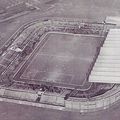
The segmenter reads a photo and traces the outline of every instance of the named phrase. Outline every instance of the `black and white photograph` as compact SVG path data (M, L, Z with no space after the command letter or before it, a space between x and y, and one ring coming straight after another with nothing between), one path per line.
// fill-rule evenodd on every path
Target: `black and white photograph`
M0 120L120 120L120 0L0 0Z

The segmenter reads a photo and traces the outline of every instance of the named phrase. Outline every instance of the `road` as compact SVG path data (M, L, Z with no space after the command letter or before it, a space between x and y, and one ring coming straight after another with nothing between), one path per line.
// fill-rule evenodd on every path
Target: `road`
M0 120L119 120L120 116L119 112L120 110L120 106L115 105L115 106L108 110L105 110L97 112L84 114L82 112L82 114L75 112L77 113L73 112L69 112L54 110L42 108L32 107L31 106L19 105L11 103L0 102Z

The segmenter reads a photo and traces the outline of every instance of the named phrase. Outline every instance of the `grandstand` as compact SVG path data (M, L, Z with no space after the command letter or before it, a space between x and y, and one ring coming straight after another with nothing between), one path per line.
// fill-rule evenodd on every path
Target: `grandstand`
M99 55L94 66L90 76L89 79L90 82L111 83L120 83L120 66L119 68L120 64L120 47L119 49L120 40L119 42L120 36L120 29L110 29L110 30L104 43L102 47L101 48Z
M78 21L64 20L59 20L54 18L50 20L48 19L44 19L40 21L39 20L24 26L21 30L6 43L1 50L0 69L0 77L1 79L0 84L5 87L10 89L14 89L18 91L20 90L29 91L33 91L36 96L35 91L40 91L44 93L41 98L37 98L35 102L50 103L48 104L60 105L64 106L64 101L72 98L76 98L88 100L92 98L98 97L105 94L116 86L114 84L90 83L88 78L96 61L97 58L100 52L101 53L100 49L102 46L107 35L107 33L109 37L108 31L111 26L112 29L114 25L110 24L98 23L90 23ZM15 93L15 96L6 90L8 96L13 98L18 99L18 97ZM59 96L58 102L53 103L52 98L56 98L56 96ZM19 96L20 99L29 101L29 98L24 98L24 96L21 97ZM62 100L62 103L59 102L59 99ZM51 99L47 99L49 95Z
M43 27L44 26L41 30L42 23L39 27L39 23L29 28L24 30L21 35L17 38L13 44L9 49L8 53L4 56L3 61L0 62L2 66L10 67L10 68L15 69L16 65L11 64L15 66L10 66L11 62L7 60L12 56L13 56L12 61L17 56L19 56L15 62L15 63L27 55L29 55L32 50L32 54L29 58L23 65L15 74L14 76L14 80L17 81L27 82L30 84L41 84L41 83L55 86L73 88L85 89L89 88L91 84L87 81L88 76L94 62L99 51L99 49L105 38L103 36L107 34L102 30L104 25L100 24L92 24L84 23L77 22L77 24L73 22L62 21L62 22L57 21L53 22L49 21L47 21L43 23ZM22 51L23 51L20 56L19 55L17 51L15 50L18 46L21 52ZM35 50L33 50L34 49L36 42L39 42L38 47L37 46ZM30 62L32 58L33 59L31 64ZM7 63L2 62L5 60ZM43 33L46 36L42 36ZM56 46L51 46L54 44ZM3 72L5 68L3 67ZM46 61L45 63L42 61ZM41 47L44 46L44 48ZM55 32L50 32L53 31ZM17 47L12 47L15 46ZM39 65L38 63L39 60Z

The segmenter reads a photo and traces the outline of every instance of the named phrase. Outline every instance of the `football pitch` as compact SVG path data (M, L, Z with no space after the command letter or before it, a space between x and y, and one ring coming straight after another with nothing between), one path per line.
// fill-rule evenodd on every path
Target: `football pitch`
M95 56L97 55L97 48L100 47L101 39L104 39L100 37L87 36L83 35L68 34L60 33L48 33L44 38L42 41L45 41L44 44L38 46L39 48L35 53L34 57L28 59L28 61L21 68L16 75L16 80L33 82L51 83L59 86L70 87L84 86L84 88L85 88L89 87L90 83L87 82L87 77L91 68L91 64L93 64Z

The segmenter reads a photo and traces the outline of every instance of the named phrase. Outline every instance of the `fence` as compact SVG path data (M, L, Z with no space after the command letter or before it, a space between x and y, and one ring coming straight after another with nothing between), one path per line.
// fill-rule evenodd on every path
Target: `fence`
M89 112L96 111L109 108L110 106L114 104L119 100L120 100L120 86L115 86L115 88L113 88L113 89L109 91L104 94L97 97L92 98L88 100L89 99L78 99L72 98L69 100L65 101L65 105L66 109L71 110L76 110L80 112Z
M49 94L46 93L41 96L41 99L39 103L39 104L43 103L42 104L57 106L65 107L63 108L66 110L70 111L87 112L91 112L106 109L108 108L120 100L120 86L118 85L116 85L113 89L109 91L102 95L89 99L90 100L83 98L71 98L67 100L64 100L63 96L59 96L52 94L53 95ZM0 91L0 96L3 98L7 98L15 100L24 101L29 101L35 103L38 96L36 92L33 92L21 90L15 90L11 89L1 88Z

